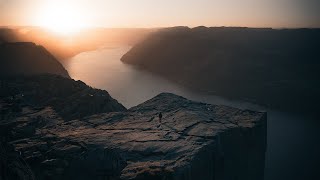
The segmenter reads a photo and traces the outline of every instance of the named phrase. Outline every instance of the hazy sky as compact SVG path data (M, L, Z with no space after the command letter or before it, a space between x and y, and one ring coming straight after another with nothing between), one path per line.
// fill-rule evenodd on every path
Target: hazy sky
M152 0L55 0L0 0L0 25L42 25L45 20L47 24L55 18L60 19L69 18L75 21L80 22L86 25L112 27L160 27L182 25L191 26L191 27L200 25L211 26L239 26L262 27L320 27L320 0L160 0L158 1Z

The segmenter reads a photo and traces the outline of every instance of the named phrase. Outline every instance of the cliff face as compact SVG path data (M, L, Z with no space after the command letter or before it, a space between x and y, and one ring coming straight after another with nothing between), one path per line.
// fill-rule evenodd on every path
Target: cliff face
M4 43L0 44L0 58L1 62L0 71L0 75L29 75L46 73L59 75L65 77L70 78L68 73L60 63L43 47L30 42L18 42L14 43Z
M320 100L319 92L320 90L319 80L320 74L318 70L320 67L318 48L318 43L320 40L320 29L296 29L284 30L241 28L213 28L199 27L191 29L184 27L175 27L161 30L151 35L143 41L135 46L126 54L120 59L124 62L138 66L145 70L162 75L167 78L194 90L234 98L247 100L273 108L297 112L317 112L316 105Z
M127 109L111 97L107 91L92 88L80 81L76 81L56 75L36 75L32 76L14 76L0 79L0 98L10 98L14 100L13 104L16 106L17 103L28 104L38 107L43 107L50 106L62 117L67 120L78 118L99 113L113 112L118 111L124 111ZM21 105L17 105L18 108Z
M22 111L16 112L9 104L10 99L2 98L0 105L7 108L1 113L0 131L12 149L16 152L15 156L23 157L33 171L32 176L27 170L19 172L21 176L30 177L34 176L38 179L98 179L112 177L116 179L189 179L228 179L251 180L263 179L264 159L266 144L266 113L255 112L227 107L194 102L173 94L163 93L144 103L123 112L104 113L70 121L66 121L51 106L35 107L31 104L21 104ZM8 157L7 164L12 165L12 175L17 171L19 164ZM160 121L159 117L160 111L163 115Z
M31 43L1 44L1 64L2 74L0 82L0 179L38 180L57 179L104 179L108 178L117 179L169 179L180 180L205 179L250 180L263 179L265 150L266 150L266 113L243 110L227 107L194 102L173 94L163 93L144 103L127 110L105 91L92 88L82 82L70 79L63 67L44 49Z
M21 42L17 43L5 43L0 45L0 71L0 97L2 98L9 97L17 101L12 104L21 103L40 107L51 106L59 115L68 120L98 113L112 112L117 111L124 111L127 109L114 99L105 91L91 88L82 82L71 80L68 73L60 63L45 49L30 42Z

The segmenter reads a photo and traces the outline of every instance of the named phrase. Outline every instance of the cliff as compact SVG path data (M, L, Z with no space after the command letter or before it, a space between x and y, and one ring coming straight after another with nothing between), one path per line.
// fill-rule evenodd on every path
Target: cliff
M319 80L320 56L317 45L320 40L320 29L284 29L280 30L270 29L248 28L213 28L199 27L191 29L186 27L174 27L160 30L152 34L142 42L136 45L127 53L123 56L121 60L126 63L138 66L143 69L163 76L170 80L177 82L195 91L213 94L235 99L244 100L267 106L271 108L299 113L308 113L313 112L315 115L317 111L317 105L320 100L319 92L320 90Z
M31 104L21 104L22 111L18 112L9 105L10 98L2 98L0 102L1 111L0 131L12 150L1 157L19 157L17 158L7 158L6 164L11 167L8 174L16 174L27 179L85 179L111 178L116 179L206 179L229 179L250 180L263 179L264 163L264 158L266 147L266 113L262 113L220 106L194 102L173 94L163 93L127 111L98 114L68 121L63 118L51 106L35 107ZM24 159L29 166L25 166L20 159ZM161 112L163 116L161 120L157 116Z
M43 48L32 43L5 43L1 45L1 58L0 101L0 179L35 180L62 179L141 179L207 179L250 180L263 179L266 144L266 113L235 109L230 107L213 105L190 101L182 97L167 93L163 93L139 105L128 110L109 95L107 91L92 88L80 81L71 80L62 66Z
M42 107L51 106L62 118L69 120L99 113L113 112L118 111L124 111L127 109L111 97L107 91L92 88L86 85L85 83L56 75L52 75L46 74L48 75L20 76L15 76L3 78L0 81L0 97L3 98L9 97L13 100L12 105L19 107L19 103L27 105L28 104L37 107Z
M0 71L0 76L9 75L29 75L46 73L59 75L65 77L70 78L68 73L55 57L50 54L44 47L37 45L31 42L16 42L14 43L4 43L0 44L0 58L1 62Z

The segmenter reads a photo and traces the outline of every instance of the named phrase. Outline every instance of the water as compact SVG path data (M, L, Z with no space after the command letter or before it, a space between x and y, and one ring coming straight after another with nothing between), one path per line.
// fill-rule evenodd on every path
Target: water
M120 60L121 56L129 50L130 46L122 46L124 47L101 48L94 51L84 52L68 60L68 64L65 65L71 77L77 80L81 80L93 87L106 90L110 93L111 96L128 108L139 104L153 97L162 92L169 92L180 95L192 100L215 104L221 104L235 107L243 109L251 109L261 111L268 111L268 128L265 179L271 180L282 179L309 179L317 173L316 164L320 164L320 159L318 153L320 152L318 132L319 126L313 119L306 117L299 116L288 113L271 110L249 103L225 99L225 98L193 92L156 75L141 70L130 65L123 64Z

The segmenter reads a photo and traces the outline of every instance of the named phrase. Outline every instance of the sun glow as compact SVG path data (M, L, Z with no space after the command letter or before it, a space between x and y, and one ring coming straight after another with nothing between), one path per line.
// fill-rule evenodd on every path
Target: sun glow
M54 32L61 34L70 34L78 32L88 27L87 21L85 16L84 15L84 14L79 7L74 7L69 4L63 3L50 3L41 8L42 9L38 16L37 17L37 23L38 25L47 29Z

